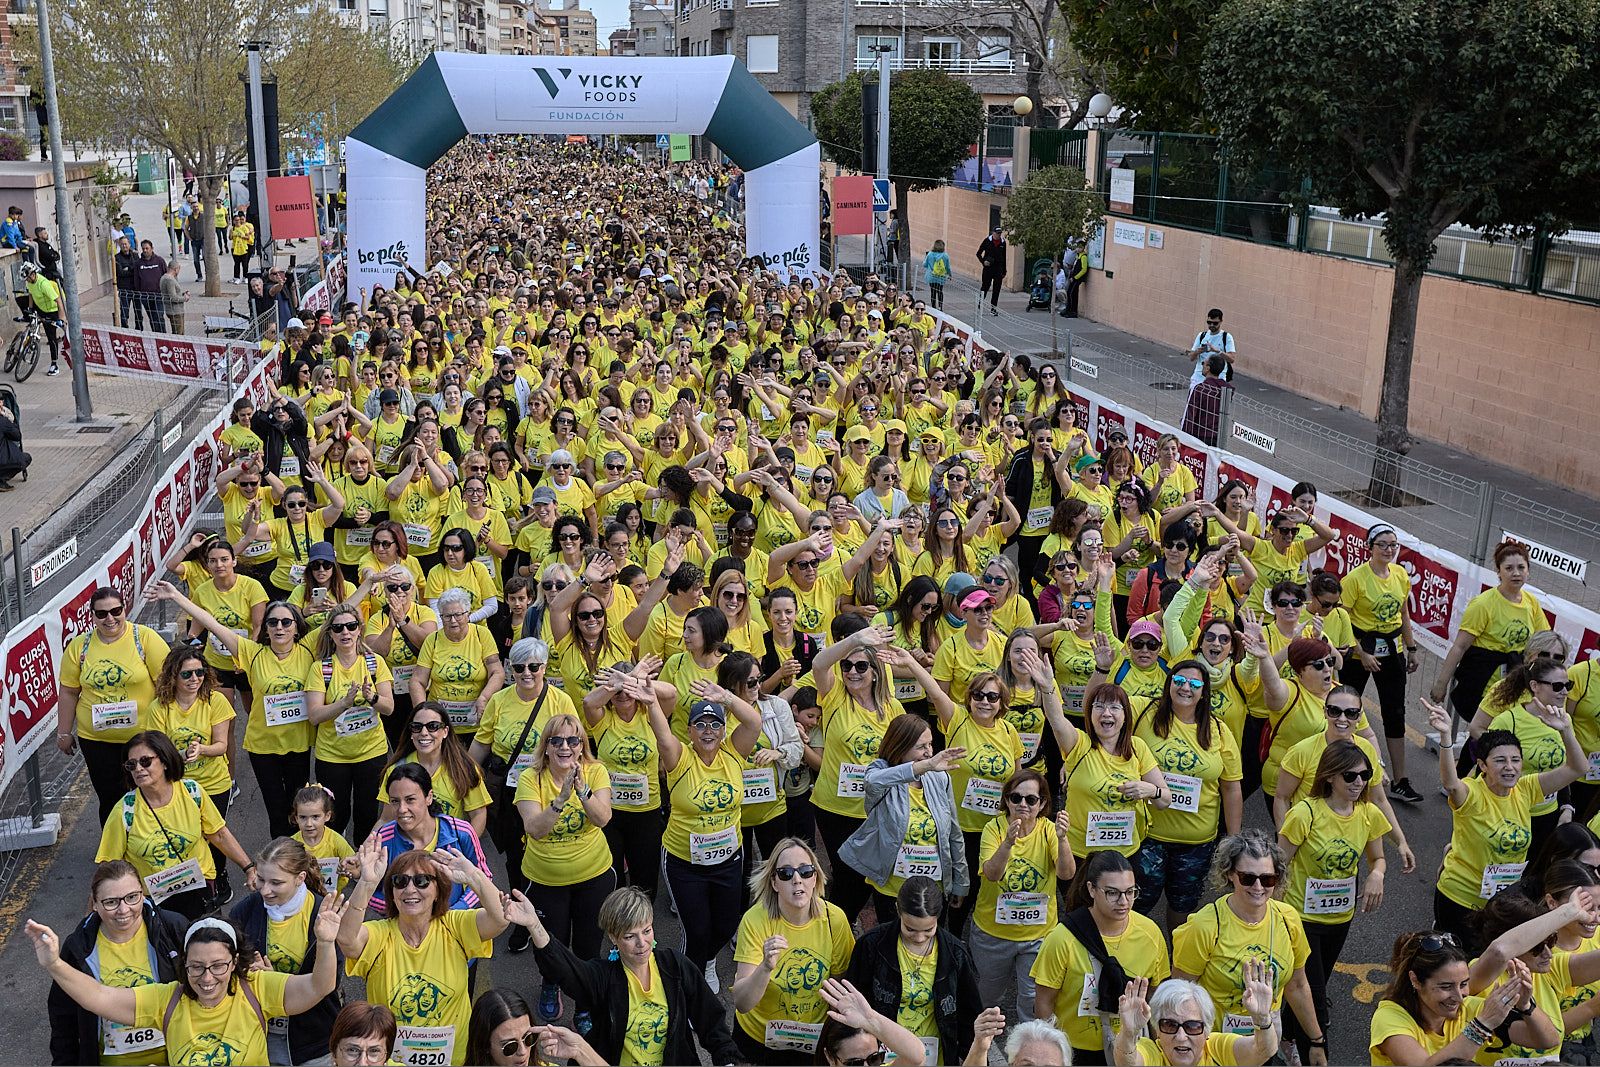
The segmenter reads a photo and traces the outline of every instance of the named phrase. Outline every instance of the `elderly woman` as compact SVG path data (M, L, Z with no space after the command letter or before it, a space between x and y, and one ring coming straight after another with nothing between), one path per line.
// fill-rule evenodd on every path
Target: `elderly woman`
M391 1062L396 1038L396 1023L393 1013L387 1007L362 1000L350 1002L340 1009L330 1033L329 1042L332 1067L364 1067L369 1064L386 1064Z
M488 701L504 684L504 673L493 636L485 626L469 621L472 610L471 594L460 588L445 589L436 602L442 629L428 635L418 650L417 664L410 682L410 695L414 706L429 700L437 700L444 709L455 732L468 742L476 730Z
M1264 1063L1276 1053L1280 1040L1270 1008L1272 992L1264 962L1246 959L1241 972L1242 1000L1254 1028L1250 1035L1214 1032L1215 1008L1207 991L1192 981L1174 980L1165 981L1148 1000L1149 980L1141 977L1129 981L1119 1003L1121 1027L1112 1049L1117 1067L1192 1067L1225 1063L1252 1066Z

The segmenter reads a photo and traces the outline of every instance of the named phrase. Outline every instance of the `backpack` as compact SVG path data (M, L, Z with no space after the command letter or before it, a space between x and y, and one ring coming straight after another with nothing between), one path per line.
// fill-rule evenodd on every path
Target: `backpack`
M134 644L137 656L142 660L145 656L140 632L143 627L135 623L132 627ZM80 648L79 659L79 667L80 675L86 663L90 642L88 638L92 636L92 632L86 636Z
M947 258L941 255L936 257L931 267L931 273L936 278L945 278L949 276L949 270Z
M247 978L241 978L239 985L242 993L257 1015L261 1028L265 1032L267 1028L267 1022L264 1012L256 995ZM183 996L184 989L183 984L179 983L167 1005L163 1017L161 1029L164 1035L170 1028L171 1020Z

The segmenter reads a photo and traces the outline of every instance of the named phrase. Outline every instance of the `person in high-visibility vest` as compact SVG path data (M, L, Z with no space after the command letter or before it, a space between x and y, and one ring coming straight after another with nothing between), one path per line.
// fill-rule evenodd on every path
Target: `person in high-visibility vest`
M60 338L58 331L58 323L62 298L62 291L56 282L44 276L36 264L29 262L23 264L20 268L25 287L35 309L40 315L49 346L51 359L47 375L52 376L59 374L59 360Z

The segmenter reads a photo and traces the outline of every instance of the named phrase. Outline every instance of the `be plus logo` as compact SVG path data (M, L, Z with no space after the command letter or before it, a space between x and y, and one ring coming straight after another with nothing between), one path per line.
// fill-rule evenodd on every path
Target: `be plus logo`
M532 69L552 101L562 102L564 92L569 99L563 102L578 104L616 104L637 102L644 75L608 74L579 74L574 77L572 68L564 67L548 68L535 65ZM575 86L578 91L576 95L569 91Z

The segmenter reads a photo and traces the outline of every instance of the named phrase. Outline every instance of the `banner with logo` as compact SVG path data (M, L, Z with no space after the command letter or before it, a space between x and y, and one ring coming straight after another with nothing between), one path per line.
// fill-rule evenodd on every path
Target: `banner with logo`
M231 360L235 382L242 380L259 349L253 343L234 341L217 341L86 324L82 328L83 347L82 356L88 368L103 373L225 388Z
M379 286L393 288L397 272L409 266L426 270L425 181L427 169L468 133L705 135L745 172L746 255L785 277L814 275L818 266L820 210L816 187L821 150L813 134L770 95L735 57L540 57L436 52L390 97L349 135L345 152L351 256L346 291L352 301Z

